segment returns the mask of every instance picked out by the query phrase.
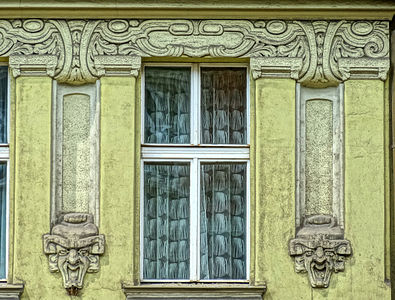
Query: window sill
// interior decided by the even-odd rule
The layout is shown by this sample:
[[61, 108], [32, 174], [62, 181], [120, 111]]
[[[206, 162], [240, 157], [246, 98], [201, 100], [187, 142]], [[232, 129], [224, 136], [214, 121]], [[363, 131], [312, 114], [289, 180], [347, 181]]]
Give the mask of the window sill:
[[14, 284], [0, 283], [0, 299], [19, 300], [21, 295], [22, 294], [24, 289], [24, 285], [22, 284]]
[[250, 286], [246, 284], [196, 283], [198, 284], [191, 284], [174, 283], [170, 284], [147, 284], [136, 286], [129, 286], [123, 285], [122, 287], [127, 300], [158, 299], [181, 299], [186, 300], [191, 299], [195, 300], [200, 299], [208, 299], [223, 300], [227, 299], [254, 300], [263, 299], [263, 295], [266, 290], [266, 286]]

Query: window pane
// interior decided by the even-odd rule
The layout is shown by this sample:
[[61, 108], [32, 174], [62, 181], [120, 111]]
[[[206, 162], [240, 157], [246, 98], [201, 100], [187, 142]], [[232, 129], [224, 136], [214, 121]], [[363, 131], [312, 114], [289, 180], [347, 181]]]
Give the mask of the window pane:
[[6, 227], [7, 227], [6, 220], [6, 204], [7, 174], [7, 162], [0, 162], [0, 279], [4, 279], [6, 275], [6, 232], [7, 234]]
[[7, 109], [8, 89], [8, 82], [7, 78], [8, 74], [8, 68], [5, 66], [1, 66], [0, 69], [0, 143], [8, 143], [7, 140]]
[[166, 143], [177, 144], [186, 144], [190, 143], [190, 100], [191, 68], [161, 67], [145, 67], [145, 136], [144, 141], [147, 143], [155, 143], [162, 144]]
[[200, 273], [201, 279], [246, 279], [246, 163], [206, 163], [201, 165], [201, 176], [200, 227], [201, 231], [200, 238]]
[[246, 110], [247, 106], [246, 97], [246, 68], [201, 68], [201, 140], [203, 144], [247, 144], [247, 129]]
[[145, 279], [189, 279], [189, 194], [190, 193], [189, 164], [183, 163], [169, 163], [145, 163], [144, 170], [144, 252], [143, 275]]

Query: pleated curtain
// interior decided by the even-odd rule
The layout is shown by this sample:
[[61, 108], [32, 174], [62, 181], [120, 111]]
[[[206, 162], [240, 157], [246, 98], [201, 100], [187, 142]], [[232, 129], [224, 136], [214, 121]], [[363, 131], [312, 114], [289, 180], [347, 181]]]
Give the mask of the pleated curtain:
[[245, 271], [246, 253], [246, 187], [245, 183], [246, 169], [246, 163], [209, 163], [201, 165], [200, 234], [200, 275], [201, 279], [245, 279], [246, 275]]
[[[200, 231], [200, 280], [222, 279], [246, 279], [246, 180], [247, 164], [243, 162], [202, 162], [200, 164], [200, 199], [193, 199], [200, 202]], [[190, 279], [190, 177], [198, 174], [190, 174], [189, 162], [144, 162], [144, 252], [143, 275], [145, 279]], [[144, 139], [146, 143], [163, 144], [190, 144], [191, 81], [191, 68], [145, 67], [145, 120]], [[201, 102], [200, 113], [201, 117], [200, 138], [202, 144], [247, 144], [246, 91], [246, 70], [242, 68], [201, 68]]]

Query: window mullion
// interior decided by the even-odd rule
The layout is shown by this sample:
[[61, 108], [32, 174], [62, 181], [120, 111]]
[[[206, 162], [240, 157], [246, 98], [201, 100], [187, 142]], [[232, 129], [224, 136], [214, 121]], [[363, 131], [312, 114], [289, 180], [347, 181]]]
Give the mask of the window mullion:
[[199, 208], [198, 189], [199, 181], [198, 172], [199, 174], [198, 159], [194, 158], [191, 162], [191, 166], [190, 170], [191, 172], [190, 185], [190, 220], [190, 280], [194, 281], [198, 280], [198, 266], [197, 264], [200, 251], [199, 250], [199, 230], [195, 230], [200, 227], [198, 221]]
[[199, 117], [199, 107], [200, 109], [199, 102], [199, 95], [200, 93], [198, 84], [199, 80], [198, 65], [193, 63], [191, 71], [192, 76], [191, 81], [191, 130], [192, 134], [191, 143], [194, 145], [198, 145], [199, 141], [199, 126], [200, 122]]

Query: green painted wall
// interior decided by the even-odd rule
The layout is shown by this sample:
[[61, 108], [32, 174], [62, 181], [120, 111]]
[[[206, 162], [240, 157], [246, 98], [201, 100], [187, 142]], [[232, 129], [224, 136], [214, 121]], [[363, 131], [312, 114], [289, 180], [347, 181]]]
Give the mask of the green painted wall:
[[[121, 282], [131, 283], [137, 277], [136, 250], [138, 259], [138, 192], [138, 147], [135, 142], [139, 140], [139, 128], [134, 126], [140, 123], [139, 108], [135, 101], [135, 89], [136, 79], [132, 77], [122, 78], [104, 78], [101, 82], [101, 135], [100, 146], [101, 162], [100, 185], [100, 232], [106, 235], [106, 250], [100, 261], [100, 273], [86, 274], [85, 287], [76, 299], [125, 299], [121, 286]], [[52, 79], [44, 77], [21, 77], [16, 80], [15, 123], [15, 146], [11, 142], [11, 149], [15, 149], [15, 222], [12, 226], [15, 230], [13, 245], [15, 254], [10, 260], [14, 264], [10, 267], [13, 282], [25, 282], [25, 289], [22, 299], [60, 299], [70, 299], [64, 288], [60, 273], [49, 273], [47, 257], [43, 254], [42, 241], [42, 234], [49, 232], [51, 157], [51, 113]]]
[[386, 124], [385, 119], [387, 114], [385, 110], [386, 106], [384, 94], [384, 82], [377, 80], [351, 80], [345, 82], [344, 108], [345, 128], [344, 140], [345, 150], [345, 237], [351, 241], [353, 253], [346, 263], [345, 272], [334, 274], [331, 280], [330, 288], [321, 290], [314, 290], [313, 299], [391, 299], [389, 286], [385, 282], [386, 267], [385, 226], [385, 208], [387, 199], [385, 192], [386, 184], [385, 141]]
[[100, 186], [100, 232], [106, 235], [106, 251], [105, 256], [101, 258], [101, 269], [99, 273], [99, 284], [98, 288], [103, 287], [102, 296], [94, 299], [124, 299], [124, 295], [121, 289], [121, 282], [132, 283], [138, 277], [135, 257], [139, 257], [138, 244], [139, 217], [138, 213], [139, 201], [139, 181], [139, 160], [137, 156], [139, 152], [139, 107], [135, 91], [136, 79], [132, 77], [111, 77], [101, 79], [101, 132], [100, 151], [101, 155]]
[[25, 289], [22, 299], [62, 299], [64, 292], [59, 286], [61, 279], [59, 274], [51, 274], [48, 270], [48, 264], [47, 259], [43, 253], [42, 235], [49, 232], [50, 203], [51, 155], [51, 113], [52, 79], [45, 77], [21, 77], [16, 79], [15, 128], [15, 144], [13, 148], [15, 152], [15, 178], [14, 215], [13, 264], [13, 282], [25, 282]]
[[251, 197], [256, 198], [255, 257], [255, 283], [266, 282], [268, 288], [265, 299], [390, 299], [390, 288], [385, 282], [386, 266], [385, 207], [389, 198], [385, 192], [388, 175], [388, 165], [385, 159], [385, 135], [388, 131], [386, 120], [388, 116], [388, 98], [384, 97], [384, 82], [376, 80], [367, 81], [361, 80], [346, 81], [345, 87], [345, 210], [346, 238], [352, 242], [353, 256], [347, 260], [345, 272], [333, 274], [329, 289], [311, 289], [306, 274], [296, 274], [293, 270], [293, 262], [288, 254], [287, 243], [294, 235], [295, 213], [295, 84], [294, 80], [278, 79], [258, 79], [255, 84], [256, 103], [255, 155], [255, 192]]
[[[266, 283], [268, 288], [265, 299], [390, 299], [390, 287], [384, 282], [388, 275], [386, 238], [385, 208], [388, 204], [388, 160], [384, 151], [388, 141], [388, 106], [384, 83], [377, 80], [364, 81], [350, 80], [345, 83], [345, 224], [346, 238], [352, 242], [353, 256], [346, 261], [345, 272], [333, 274], [329, 289], [311, 289], [306, 274], [295, 274], [293, 261], [288, 254], [288, 242], [295, 234], [295, 81], [290, 79], [259, 79], [252, 83], [251, 97], [251, 218], [252, 231], [251, 242], [251, 283], [255, 285]], [[100, 232], [106, 236], [106, 250], [100, 260], [101, 266], [99, 273], [86, 275], [84, 288], [77, 299], [124, 299], [121, 283], [132, 285], [138, 283], [139, 257], [139, 216], [140, 116], [139, 79], [131, 77], [107, 77], [101, 79], [100, 156]], [[63, 288], [60, 274], [49, 273], [47, 259], [42, 250], [42, 234], [49, 232], [50, 216], [51, 111], [52, 81], [45, 77], [18, 77], [12, 90], [11, 113], [12, 111], [11, 157], [15, 165], [13, 174], [15, 189], [11, 196], [11, 234], [10, 281], [26, 283], [22, 299], [70, 299]]]
[[256, 199], [255, 255], [255, 279], [257, 284], [266, 282], [268, 289], [264, 299], [310, 299], [311, 290], [306, 276], [295, 274], [293, 260], [288, 254], [288, 241], [294, 237], [295, 227], [295, 97], [295, 81], [290, 79], [258, 79], [255, 83], [256, 108], [255, 151], [256, 160], [255, 171], [255, 193], [250, 196]]

